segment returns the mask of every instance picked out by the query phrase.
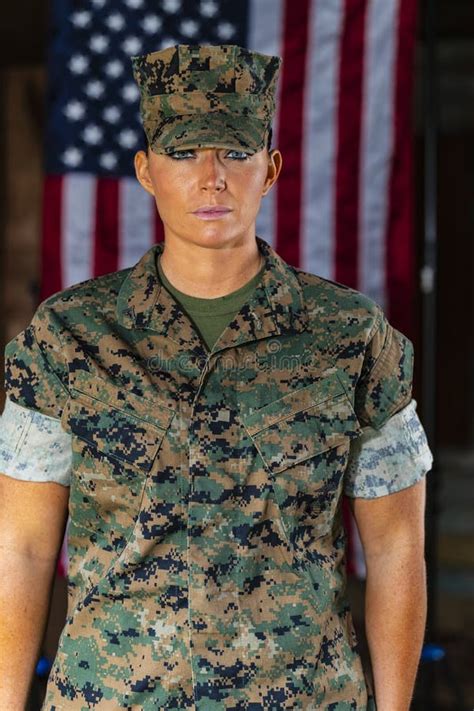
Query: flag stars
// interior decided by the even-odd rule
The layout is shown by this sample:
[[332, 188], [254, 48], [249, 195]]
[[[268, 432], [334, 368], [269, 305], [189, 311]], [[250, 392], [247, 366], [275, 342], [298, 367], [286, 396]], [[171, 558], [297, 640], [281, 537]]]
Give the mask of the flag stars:
[[102, 115], [105, 121], [109, 123], [114, 124], [118, 122], [121, 116], [120, 109], [116, 106], [107, 106], [104, 110]]
[[136, 84], [129, 83], [124, 85], [121, 93], [124, 100], [130, 103], [132, 103], [139, 99], [140, 95], [139, 89]]
[[117, 159], [116, 155], [112, 152], [107, 152], [102, 154], [99, 158], [99, 163], [104, 169], [111, 170], [115, 167], [117, 163]]
[[117, 12], [110, 15], [106, 18], [105, 23], [111, 31], [119, 31], [125, 26], [125, 21], [123, 17], [120, 13]]
[[63, 152], [62, 157], [63, 163], [70, 168], [74, 168], [78, 166], [82, 161], [82, 152], [75, 147], [69, 147]]
[[143, 5], [143, 0], [125, 0], [125, 4], [132, 9], [138, 9], [142, 7]]
[[86, 143], [94, 145], [98, 145], [102, 140], [103, 135], [103, 131], [95, 124], [91, 124], [86, 127], [83, 132], [82, 135]]
[[108, 38], [104, 35], [93, 35], [90, 40], [89, 45], [92, 51], [99, 53], [105, 52], [108, 47], [109, 43]]
[[217, 3], [213, 0], [203, 0], [200, 4], [200, 11], [202, 16], [211, 18], [215, 16], [218, 12], [218, 8]]
[[99, 9], [103, 7], [105, 4], [105, 0], [91, 0], [91, 4], [95, 7]]
[[125, 129], [120, 132], [118, 136], [118, 141], [121, 146], [126, 149], [129, 149], [133, 147], [137, 144], [138, 137], [135, 131], [129, 129]]
[[122, 45], [123, 51], [128, 55], [132, 55], [137, 54], [141, 51], [142, 45], [141, 40], [137, 37], [131, 36], [126, 38]]
[[71, 21], [76, 27], [83, 28], [87, 27], [89, 25], [91, 18], [91, 12], [83, 10], [85, 11], [80, 11], [76, 12], [71, 15]]
[[73, 121], [77, 121], [83, 118], [85, 113], [85, 109], [84, 104], [76, 100], [72, 100], [65, 105], [64, 110], [64, 114], [68, 119]]
[[78, 54], [72, 56], [68, 66], [71, 72], [75, 74], [83, 74], [87, 71], [89, 64], [87, 58], [83, 55]]
[[149, 14], [144, 17], [144, 18], [141, 24], [142, 28], [146, 33], [153, 34], [157, 32], [161, 29], [162, 23], [161, 19], [157, 15]]
[[173, 14], [177, 12], [181, 9], [181, 0], [163, 0], [163, 9], [168, 13]]
[[182, 34], [188, 37], [192, 37], [196, 35], [199, 29], [199, 26], [197, 22], [191, 19], [187, 19], [182, 21], [180, 25], [180, 30]]
[[230, 23], [226, 22], [218, 23], [217, 30], [217, 34], [220, 39], [225, 40], [230, 39], [235, 33], [235, 27]]
[[102, 81], [96, 80], [92, 80], [87, 83], [85, 90], [86, 94], [91, 98], [96, 99], [100, 98], [104, 92], [104, 85]]
[[112, 60], [105, 65], [105, 72], [109, 77], [113, 78], [117, 78], [123, 73], [124, 69], [122, 62], [118, 60]]

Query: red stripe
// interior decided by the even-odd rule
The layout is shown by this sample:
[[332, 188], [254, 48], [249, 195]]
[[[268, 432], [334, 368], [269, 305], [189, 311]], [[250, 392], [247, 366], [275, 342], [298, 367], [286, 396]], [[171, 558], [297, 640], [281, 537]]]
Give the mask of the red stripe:
[[360, 150], [362, 115], [362, 98], [364, 63], [364, 41], [366, 12], [367, 4], [366, 0], [345, 0], [344, 21], [340, 50], [338, 124], [338, 134], [336, 164], [335, 208], [335, 280], [354, 288], [358, 286], [359, 240], [358, 227], [360, 159]]
[[97, 179], [96, 188], [94, 235], [93, 276], [99, 276], [118, 270], [119, 234], [119, 181], [115, 178], [106, 178], [102, 177]]
[[153, 212], [154, 216], [153, 227], [154, 243], [162, 242], [164, 239], [164, 227], [161, 219], [154, 203]]
[[283, 259], [294, 266], [300, 266], [300, 237], [303, 165], [302, 156], [302, 142], [304, 110], [304, 93], [306, 70], [310, 0], [300, 0], [296, 1], [285, 0], [283, 50], [281, 77], [280, 111], [276, 146], [283, 152], [283, 167], [278, 181], [277, 200], [277, 222], [275, 240], [275, 248]]
[[42, 205], [42, 236], [40, 260], [40, 289], [39, 298], [40, 302], [62, 289], [61, 247], [62, 225], [62, 207], [63, 177], [59, 175], [46, 175], [43, 182]]
[[398, 22], [396, 63], [395, 94], [394, 158], [392, 162], [389, 186], [386, 264], [388, 300], [387, 316], [393, 325], [411, 338], [415, 338], [416, 316], [413, 306], [416, 290], [414, 233], [413, 218], [413, 197], [414, 191], [413, 168], [413, 149], [412, 105], [414, 72], [414, 59], [417, 17], [417, 4], [415, 0], [400, 0]]

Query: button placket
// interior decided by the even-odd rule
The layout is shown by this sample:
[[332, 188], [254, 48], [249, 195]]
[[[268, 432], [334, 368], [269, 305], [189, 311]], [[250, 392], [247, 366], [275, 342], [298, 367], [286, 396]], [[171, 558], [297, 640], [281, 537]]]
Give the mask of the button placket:
[[[209, 644], [227, 649], [229, 655], [233, 656], [233, 649], [242, 650], [242, 624], [238, 591], [235, 578], [229, 571], [232, 564], [232, 540], [221, 528], [226, 526], [223, 513], [218, 505], [206, 501], [202, 489], [196, 485], [196, 478], [206, 476], [202, 461], [203, 457], [200, 438], [206, 429], [203, 425], [205, 410], [199, 410], [199, 401], [207, 382], [206, 378], [219, 359], [219, 355], [208, 357], [199, 379], [197, 392], [193, 402], [189, 431], [189, 494], [187, 502], [187, 546], [189, 586], [188, 616], [192, 655], [193, 681], [197, 684], [208, 677], [213, 665], [208, 668], [204, 662], [209, 656]], [[218, 577], [214, 570], [213, 555], [227, 571], [226, 578]]]

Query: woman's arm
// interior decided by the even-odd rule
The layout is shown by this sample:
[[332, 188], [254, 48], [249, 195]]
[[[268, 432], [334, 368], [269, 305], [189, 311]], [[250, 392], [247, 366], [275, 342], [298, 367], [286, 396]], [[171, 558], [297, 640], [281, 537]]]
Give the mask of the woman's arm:
[[0, 710], [22, 711], [26, 708], [27, 700], [48, 618], [55, 571], [65, 531], [68, 509], [69, 488], [54, 482], [21, 481], [0, 472], [0, 657], [2, 665], [0, 679]]
[[372, 499], [355, 498], [349, 500], [355, 517], [364, 551], [367, 570], [365, 609], [365, 623], [374, 679], [377, 711], [409, 711], [423, 641], [426, 618], [426, 590], [424, 541], [425, 477], [414, 485], [392, 494]]

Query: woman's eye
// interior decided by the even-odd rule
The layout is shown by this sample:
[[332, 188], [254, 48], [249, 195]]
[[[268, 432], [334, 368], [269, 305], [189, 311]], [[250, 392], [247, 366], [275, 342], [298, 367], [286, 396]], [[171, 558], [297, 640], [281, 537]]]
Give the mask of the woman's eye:
[[185, 158], [192, 157], [194, 154], [192, 150], [178, 150], [168, 154], [170, 157], [179, 160]]
[[[248, 158], [249, 154], [243, 151], [232, 150], [227, 153], [228, 158], [229, 157], [233, 157], [235, 159], [240, 160], [244, 160]], [[234, 154], [232, 155], [228, 156], [230, 155], [228, 154]]]

